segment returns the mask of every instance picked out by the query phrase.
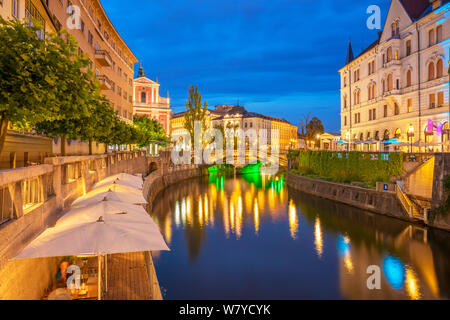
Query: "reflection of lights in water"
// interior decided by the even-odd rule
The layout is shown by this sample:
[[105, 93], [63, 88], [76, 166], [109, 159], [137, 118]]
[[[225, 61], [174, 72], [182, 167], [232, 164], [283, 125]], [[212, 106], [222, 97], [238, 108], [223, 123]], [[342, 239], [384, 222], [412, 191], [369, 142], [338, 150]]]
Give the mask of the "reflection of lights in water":
[[171, 219], [170, 215], [167, 215], [165, 221], [165, 230], [164, 230], [166, 242], [167, 242], [167, 245], [170, 245], [172, 236], [172, 232]]
[[350, 249], [350, 239], [346, 236], [339, 235], [337, 238], [337, 245], [338, 251], [340, 255], [345, 256]]
[[289, 203], [289, 223], [291, 236], [294, 240], [297, 238], [298, 224], [298, 219], [295, 205], [292, 199], [291, 200]]
[[[209, 217], [209, 212], [208, 199], [206, 194], [205, 193], [204, 199], [204, 203], [205, 219], [207, 224], [208, 224], [210, 220]], [[211, 219], [211, 223], [213, 226], [213, 219]], [[200, 200], [201, 202], [201, 199]]]
[[352, 260], [351, 258], [350, 251], [348, 251], [345, 255], [344, 260], [344, 264], [346, 268], [348, 273], [350, 273], [352, 272], [354, 267], [353, 266]]
[[421, 298], [421, 294], [419, 288], [418, 280], [416, 275], [412, 268], [408, 267], [406, 270], [406, 283], [405, 281], [406, 286], [406, 290], [408, 294], [412, 300], [418, 300]]
[[315, 239], [314, 244], [315, 242], [316, 251], [319, 258], [321, 258], [323, 251], [322, 230], [321, 232], [321, 228], [320, 221], [319, 217], [316, 217], [315, 222], [315, 232], [314, 230]]
[[189, 197], [187, 197], [186, 200], [186, 219], [188, 224], [192, 224], [191, 206], [191, 202]]
[[394, 289], [402, 289], [405, 279], [405, 267], [403, 263], [397, 258], [392, 256], [387, 256], [382, 260], [383, 271], [388, 282]]
[[236, 232], [237, 238], [238, 240], [241, 236], [242, 230], [242, 198], [240, 195], [237, 201], [237, 208], [236, 227]]
[[181, 220], [180, 222], [181, 217], [180, 216], [181, 214], [180, 209], [180, 205], [179, 201], [176, 201], [175, 206], [175, 223], [177, 227], [179, 227]]
[[352, 272], [354, 268], [353, 263], [351, 258], [350, 245], [350, 238], [347, 236], [338, 235], [337, 240], [337, 247], [339, 255], [344, 258], [343, 259], [344, 265], [347, 270], [348, 274]]
[[258, 235], [259, 229], [259, 212], [258, 203], [256, 199], [255, 198], [254, 205], [254, 216], [255, 230], [255, 234]]
[[223, 213], [222, 213], [224, 225], [225, 233], [227, 238], [228, 238], [230, 231], [229, 221], [228, 208], [228, 202], [222, 197], [221, 197], [223, 205]]
[[200, 194], [198, 202], [198, 217], [200, 226], [203, 226], [203, 212], [202, 199]]
[[181, 204], [181, 215], [182, 221], [185, 226], [186, 223], [186, 200], [187, 199], [183, 198]]
[[235, 224], [234, 209], [234, 205], [231, 201], [230, 203], [230, 209], [229, 213], [230, 215], [230, 219], [231, 231], [234, 232], [235, 230]]

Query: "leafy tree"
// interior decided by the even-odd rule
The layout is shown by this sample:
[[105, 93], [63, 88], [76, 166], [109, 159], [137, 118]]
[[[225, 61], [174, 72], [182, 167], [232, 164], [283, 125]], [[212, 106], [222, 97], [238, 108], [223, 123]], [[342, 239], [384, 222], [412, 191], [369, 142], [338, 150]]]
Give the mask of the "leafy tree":
[[316, 117], [313, 117], [310, 122], [306, 125], [306, 132], [305, 137], [309, 140], [317, 139], [316, 138], [316, 136], [319, 134], [323, 134], [324, 132], [324, 127], [321, 121], [321, 120]]
[[144, 116], [134, 116], [134, 124], [137, 129], [139, 134], [137, 143], [139, 147], [146, 147], [152, 143], [157, 142], [163, 144], [169, 143], [170, 139], [165, 133], [164, 129], [159, 122], [153, 119], [149, 119], [148, 117]]
[[191, 145], [194, 146], [194, 125], [196, 121], [200, 121], [202, 125], [202, 131], [205, 131], [207, 128], [207, 124], [206, 117], [208, 105], [206, 101], [202, 102], [202, 95], [198, 91], [198, 86], [189, 86], [188, 93], [188, 98], [185, 103], [186, 110], [184, 114], [184, 127], [189, 133], [191, 137]]
[[94, 81], [92, 71], [86, 70], [90, 62], [86, 55], [79, 57], [77, 43], [67, 32], [63, 31], [57, 34], [48, 33], [45, 38], [40, 38], [35, 35], [41, 28], [37, 23], [33, 26], [25, 25], [18, 20], [6, 21], [0, 17], [0, 111], [1, 115], [0, 146], [1, 153], [7, 132], [7, 126], [10, 121], [18, 128], [28, 129], [35, 128], [52, 136], [61, 136], [64, 147], [66, 138], [77, 138], [83, 136], [82, 130], [87, 128], [76, 122], [91, 115], [92, 108], [98, 87]]

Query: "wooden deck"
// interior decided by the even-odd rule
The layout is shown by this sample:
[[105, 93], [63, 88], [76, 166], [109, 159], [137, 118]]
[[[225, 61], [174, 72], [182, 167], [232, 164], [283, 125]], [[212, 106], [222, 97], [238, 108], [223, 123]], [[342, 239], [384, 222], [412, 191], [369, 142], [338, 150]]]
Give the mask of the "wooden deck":
[[161, 300], [161, 295], [159, 286], [150, 254], [147, 252], [138, 252], [136, 253], [128, 253], [108, 255], [107, 273], [108, 279], [108, 289], [104, 297], [105, 300]]

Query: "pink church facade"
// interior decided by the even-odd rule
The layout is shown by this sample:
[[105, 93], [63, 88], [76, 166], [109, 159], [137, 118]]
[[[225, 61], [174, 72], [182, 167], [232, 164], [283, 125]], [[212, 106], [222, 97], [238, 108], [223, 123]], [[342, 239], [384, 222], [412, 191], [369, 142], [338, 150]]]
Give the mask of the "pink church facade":
[[170, 107], [170, 101], [169, 94], [167, 94], [167, 98], [161, 97], [159, 93], [160, 85], [157, 80], [154, 81], [146, 77], [144, 71], [141, 66], [138, 74], [138, 78], [134, 79], [133, 84], [133, 111], [135, 115], [146, 116], [151, 119], [157, 120], [162, 126], [167, 134], [169, 133], [170, 123], [170, 118], [172, 111]]

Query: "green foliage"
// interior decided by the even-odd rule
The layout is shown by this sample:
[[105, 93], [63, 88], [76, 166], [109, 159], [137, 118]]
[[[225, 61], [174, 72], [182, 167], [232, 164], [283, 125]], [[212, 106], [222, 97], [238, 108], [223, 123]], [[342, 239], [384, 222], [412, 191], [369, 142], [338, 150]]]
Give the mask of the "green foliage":
[[160, 144], [164, 145], [170, 142], [170, 138], [166, 134], [163, 128], [159, 122], [153, 119], [149, 119], [148, 117], [144, 116], [134, 116], [134, 124], [137, 129], [139, 134], [137, 144], [141, 147], [145, 147], [151, 144], [156, 142]]
[[371, 154], [360, 152], [343, 153], [327, 151], [314, 151], [308, 150], [289, 154], [289, 157], [294, 160], [296, 157], [298, 164], [297, 173], [307, 176], [317, 176], [332, 181], [346, 183], [360, 181], [372, 186], [378, 181], [383, 182], [388, 182], [392, 176], [400, 176], [402, 173], [403, 157], [401, 153], [389, 153], [389, 161], [383, 160], [381, 154]]
[[198, 91], [198, 86], [189, 86], [188, 93], [188, 98], [185, 103], [186, 110], [184, 114], [184, 126], [191, 136], [191, 142], [193, 147], [194, 143], [194, 126], [196, 121], [200, 121], [202, 125], [202, 129], [203, 133], [207, 128], [207, 124], [206, 119], [208, 105], [206, 101], [202, 102], [202, 95]]
[[449, 214], [450, 210], [450, 175], [449, 175], [445, 177], [443, 181], [443, 187], [445, 195], [445, 199], [441, 206], [436, 209], [436, 213], [446, 216]]
[[111, 107], [109, 101], [101, 94], [98, 81], [94, 77], [93, 72], [88, 68], [90, 61], [86, 54], [79, 56], [78, 51], [78, 45], [72, 36], [64, 30], [56, 34], [48, 33], [41, 39], [35, 35], [42, 29], [36, 22], [34, 27], [26, 25], [16, 19], [7, 21], [0, 17], [0, 111], [1, 121], [0, 144], [0, 153], [2, 150], [7, 130], [7, 123], [12, 122], [17, 129], [33, 129], [48, 136], [83, 140], [91, 142], [96, 141], [108, 144], [131, 144], [144, 139], [145, 133], [121, 120]]

